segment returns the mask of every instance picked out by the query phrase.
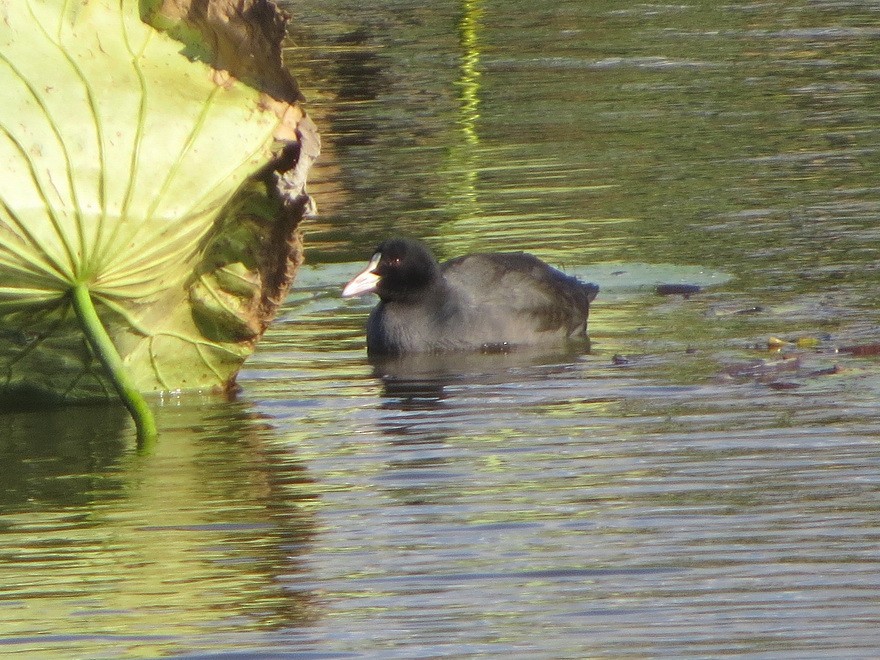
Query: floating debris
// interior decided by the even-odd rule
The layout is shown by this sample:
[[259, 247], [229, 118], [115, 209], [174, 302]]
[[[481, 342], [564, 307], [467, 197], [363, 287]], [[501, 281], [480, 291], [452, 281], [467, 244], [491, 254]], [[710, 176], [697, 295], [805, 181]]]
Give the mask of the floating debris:
[[702, 286], [691, 284], [658, 284], [655, 290], [657, 294], [662, 296], [675, 295], [681, 295], [686, 298], [687, 298], [702, 291]]
[[880, 355], [880, 343], [871, 343], [869, 344], [865, 344], [842, 347], [838, 349], [838, 352], [843, 353], [847, 353], [851, 355], [860, 357]]

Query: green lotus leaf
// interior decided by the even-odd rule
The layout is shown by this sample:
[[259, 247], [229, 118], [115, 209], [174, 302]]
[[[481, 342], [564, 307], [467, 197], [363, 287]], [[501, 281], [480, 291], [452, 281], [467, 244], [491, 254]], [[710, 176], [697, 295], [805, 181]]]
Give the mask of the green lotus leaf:
[[0, 182], [0, 402], [81, 401], [114, 397], [120, 386], [85, 324], [78, 301], [92, 307], [123, 367], [127, 385], [138, 392], [228, 387], [276, 311], [302, 258], [297, 225], [311, 204], [305, 192], [305, 175], [318, 150], [317, 132], [296, 102], [301, 98], [293, 80], [279, 62], [285, 19], [269, 0], [138, 2], [134, 0], [0, 0]]

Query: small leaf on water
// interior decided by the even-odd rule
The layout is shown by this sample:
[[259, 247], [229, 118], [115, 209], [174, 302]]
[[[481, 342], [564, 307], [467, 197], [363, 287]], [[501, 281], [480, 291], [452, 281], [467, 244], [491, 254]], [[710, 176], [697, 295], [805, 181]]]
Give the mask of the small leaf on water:
[[765, 384], [770, 388], [776, 390], [790, 390], [799, 388], [803, 385], [788, 381], [773, 381]]
[[807, 376], [819, 376], [834, 375], [842, 373], [845, 370], [838, 365], [833, 365], [832, 367], [811, 371]]
[[691, 284], [659, 284], [655, 290], [657, 294], [662, 296], [673, 295], [681, 295], [687, 298], [702, 291], [702, 286]]
[[785, 356], [780, 359], [772, 360], [757, 360], [746, 363], [740, 363], [728, 365], [724, 371], [728, 376], [739, 377], [761, 378], [772, 377], [781, 372], [790, 371], [797, 371], [802, 363], [798, 357], [791, 357]]
[[873, 343], [867, 344], [849, 346], [838, 349], [840, 353], [847, 353], [854, 356], [871, 356], [880, 355], [880, 343]]

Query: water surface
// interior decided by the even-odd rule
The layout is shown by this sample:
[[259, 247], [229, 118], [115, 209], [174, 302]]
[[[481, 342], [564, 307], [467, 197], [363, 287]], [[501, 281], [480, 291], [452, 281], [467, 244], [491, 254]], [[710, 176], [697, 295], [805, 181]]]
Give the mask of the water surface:
[[[309, 261], [279, 318], [242, 373], [235, 401], [192, 395], [157, 401], [161, 437], [153, 453], [138, 454], [124, 411], [100, 407], [0, 416], [0, 652], [16, 657], [145, 657], [456, 658], [487, 657], [874, 657], [880, 650], [880, 530], [879, 357], [839, 350], [878, 342], [879, 12], [874, 3], [843, 0], [669, 4], [565, 1], [389, 2], [373, 7], [333, 0], [295, 3], [289, 59], [306, 92], [326, 146], [311, 185], [322, 215], [305, 227]], [[342, 301], [337, 293], [381, 239], [393, 232], [419, 236], [444, 258], [479, 249], [524, 249], [603, 285], [592, 314], [590, 350], [472, 356], [448, 361], [386, 365], [378, 371], [365, 359], [363, 325], [371, 300]], [[703, 283], [696, 296], [657, 296], [653, 286], [660, 280]]]

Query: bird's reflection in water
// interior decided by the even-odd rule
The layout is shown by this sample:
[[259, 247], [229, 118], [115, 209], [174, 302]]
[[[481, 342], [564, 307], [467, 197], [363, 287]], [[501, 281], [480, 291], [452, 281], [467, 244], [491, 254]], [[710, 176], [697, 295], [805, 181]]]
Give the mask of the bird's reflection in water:
[[533, 348], [486, 347], [485, 351], [435, 354], [415, 354], [400, 356], [376, 356], [370, 358], [374, 374], [383, 384], [384, 407], [392, 409], [435, 409], [456, 390], [477, 388], [481, 386], [539, 381], [558, 375], [571, 369], [581, 356], [589, 353], [589, 342], [583, 341], [562, 346]]

